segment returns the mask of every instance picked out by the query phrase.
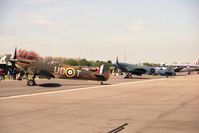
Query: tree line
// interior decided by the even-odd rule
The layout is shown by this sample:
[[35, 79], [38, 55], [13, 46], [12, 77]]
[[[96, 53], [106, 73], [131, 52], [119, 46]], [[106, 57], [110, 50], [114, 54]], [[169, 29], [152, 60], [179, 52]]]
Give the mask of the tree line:
[[160, 64], [154, 63], [153, 63], [146, 62], [142, 63], [142, 65], [147, 66], [156, 67], [160, 66]]
[[93, 67], [103, 65], [101, 64], [105, 64], [110, 67], [113, 66], [112, 62], [111, 60], [105, 61], [98, 61], [100, 60], [94, 61], [95, 60], [88, 61], [87, 59], [83, 58], [82, 59], [78, 58], [77, 59], [62, 57], [56, 57], [46, 56], [48, 57], [43, 57], [43, 59], [42, 60], [47, 63], [50, 62], [54, 61], [58, 63], [63, 64], [74, 66], [89, 66]]
[[[75, 58], [58, 57], [46, 56], [48, 57], [43, 57], [42, 60], [47, 63], [49, 62], [56, 61], [57, 63], [69, 65], [74, 66], [89, 66], [94, 67], [99, 66], [103, 64], [105, 64], [110, 67], [114, 66], [113, 65], [112, 61], [110, 60], [107, 61], [93, 60], [88, 61], [87, 59], [83, 58], [82, 59], [78, 58], [74, 59]], [[154, 63], [145, 62], [143, 63], [142, 64], [142, 65], [147, 66], [154, 66], [152, 67], [160, 66], [160, 64]]]

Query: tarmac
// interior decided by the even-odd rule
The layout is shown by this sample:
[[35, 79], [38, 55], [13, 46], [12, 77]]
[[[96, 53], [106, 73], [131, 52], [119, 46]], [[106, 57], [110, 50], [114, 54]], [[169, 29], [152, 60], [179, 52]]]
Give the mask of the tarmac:
[[133, 79], [124, 79], [119, 76], [111, 76], [111, 79], [102, 85], [95, 81], [69, 80], [61, 80], [57, 79], [49, 80], [37, 80], [37, 86], [26, 86], [26, 81], [0, 81], [0, 133], [82, 133], [117, 133], [117, 131], [120, 133], [198, 133], [199, 129], [199, 77], [198, 73], [193, 75], [183, 75], [169, 78], [152, 76], [137, 77]]

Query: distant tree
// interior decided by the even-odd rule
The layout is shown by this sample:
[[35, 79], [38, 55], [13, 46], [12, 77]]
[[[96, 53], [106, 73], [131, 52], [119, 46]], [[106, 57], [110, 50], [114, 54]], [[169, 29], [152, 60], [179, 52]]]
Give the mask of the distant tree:
[[101, 66], [103, 64], [107, 65], [108, 67], [113, 66], [112, 62], [110, 60], [106, 62], [105, 61], [101, 61], [97, 60], [97, 61], [93, 63], [93, 66]]
[[78, 61], [78, 65], [81, 66], [91, 66], [91, 63], [85, 59], [81, 59]]
[[78, 62], [74, 59], [65, 59], [63, 63], [69, 65], [74, 66], [78, 66]]
[[28, 51], [24, 49], [19, 49], [16, 51], [16, 55], [18, 59], [19, 58], [31, 60], [40, 60], [41, 58], [38, 53], [37, 53], [33, 51]]
[[91, 65], [89, 66], [94, 66], [95, 62], [96, 61], [91, 60], [93, 61], [89, 61], [87, 62]]
[[108, 64], [112, 64], [112, 61], [110, 60], [107, 61]]
[[61, 64], [65, 64], [73, 66], [92, 66], [94, 67], [99, 66], [103, 64], [105, 64], [109, 67], [113, 66], [112, 61], [110, 60], [106, 61], [108, 62], [98, 60], [94, 61], [94, 60], [89, 61], [84, 58], [82, 59], [75, 59], [63, 57], [56, 57], [46, 56], [48, 57], [43, 57], [43, 61], [47, 63], [53, 61], [55, 61]]
[[53, 61], [53, 57], [49, 56], [47, 56], [43, 58], [43, 61], [47, 63]]
[[152, 63], [144, 62], [146, 63], [142, 63], [142, 65], [147, 66], [151, 66], [156, 67], [160, 65], [161, 64]]
[[160, 64], [156, 64], [158, 63], [152, 65], [155, 67], [156, 67], [160, 66]]
[[145, 65], [143, 66], [152, 66], [151, 63], [145, 62], [141, 64]]
[[64, 57], [55, 57], [54, 56], [53, 61], [55, 61], [62, 64], [64, 61], [64, 60], [68, 59]]

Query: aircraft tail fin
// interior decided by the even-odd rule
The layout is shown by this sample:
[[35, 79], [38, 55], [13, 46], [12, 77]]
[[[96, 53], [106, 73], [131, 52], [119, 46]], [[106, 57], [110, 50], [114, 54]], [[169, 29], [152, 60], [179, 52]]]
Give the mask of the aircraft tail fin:
[[104, 64], [102, 64], [97, 71], [98, 74], [96, 76], [100, 77], [100, 79], [105, 81], [109, 79], [110, 75], [110, 71], [108, 66]]
[[199, 65], [199, 57], [198, 57], [195, 62], [195, 65]]
[[101, 75], [103, 75], [105, 71], [105, 65], [103, 64], [99, 67], [98, 72], [98, 74]]
[[120, 63], [119, 62], [118, 59], [118, 55], [116, 59], [116, 64]]

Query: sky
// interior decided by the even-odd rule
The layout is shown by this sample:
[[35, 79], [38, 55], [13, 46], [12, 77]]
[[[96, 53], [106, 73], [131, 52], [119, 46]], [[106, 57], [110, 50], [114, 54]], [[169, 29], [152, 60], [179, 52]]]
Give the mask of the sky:
[[115, 62], [117, 56], [121, 62], [135, 63], [144, 62], [163, 63], [161, 62], [170, 63], [178, 61], [181, 62], [193, 62], [199, 55], [199, 0], [0, 0], [0, 55], [14, 52], [15, 47], [35, 51], [42, 56], [57, 56], [73, 58], [85, 58], [88, 60], [102, 60], [104, 61], [111, 60]]

